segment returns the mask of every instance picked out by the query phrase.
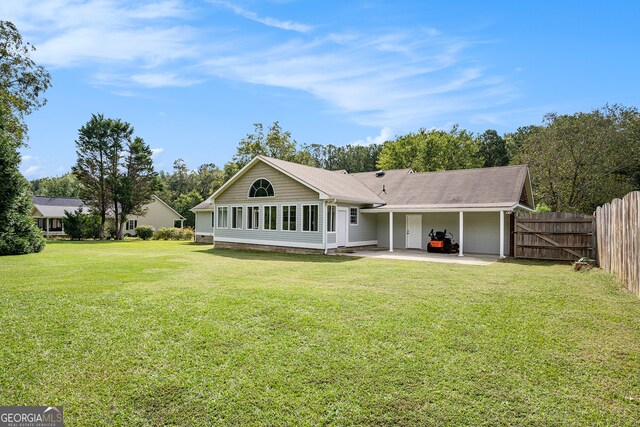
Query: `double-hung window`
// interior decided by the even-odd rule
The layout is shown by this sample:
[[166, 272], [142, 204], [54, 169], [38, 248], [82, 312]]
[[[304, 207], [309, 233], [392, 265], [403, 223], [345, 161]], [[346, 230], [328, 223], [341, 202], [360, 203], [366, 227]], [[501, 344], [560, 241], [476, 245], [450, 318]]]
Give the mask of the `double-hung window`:
[[296, 231], [296, 205], [287, 205], [282, 207], [282, 230], [287, 231]]
[[218, 214], [217, 221], [217, 228], [224, 229], [228, 228], [228, 207], [218, 207], [217, 214]]
[[247, 208], [247, 229], [259, 229], [260, 209], [258, 206], [251, 206]]
[[302, 231], [318, 231], [318, 205], [303, 205], [303, 222]]
[[264, 206], [264, 210], [263, 217], [264, 218], [263, 227], [264, 230], [276, 230], [277, 226], [277, 206]]
[[330, 232], [335, 232], [336, 230], [336, 206], [334, 205], [328, 205], [327, 208], [327, 231]]
[[359, 209], [357, 208], [350, 208], [350, 225], [358, 225], [359, 219]]
[[232, 207], [231, 216], [231, 228], [234, 229], [242, 229], [243, 227], [243, 208], [241, 207]]

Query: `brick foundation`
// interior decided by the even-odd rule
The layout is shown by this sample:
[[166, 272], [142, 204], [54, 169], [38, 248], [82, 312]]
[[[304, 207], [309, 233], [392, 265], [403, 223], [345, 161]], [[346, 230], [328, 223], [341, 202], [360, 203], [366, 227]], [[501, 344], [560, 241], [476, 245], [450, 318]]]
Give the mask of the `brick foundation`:
[[213, 236], [204, 235], [200, 235], [196, 234], [195, 237], [195, 242], [198, 243], [209, 244], [213, 244]]
[[[301, 248], [254, 244], [227, 242], [216, 242], [214, 247], [222, 249], [245, 250], [269, 252], [295, 254], [322, 254], [325, 252], [321, 249]], [[376, 248], [374, 244], [373, 246], [365, 246], [345, 248], [329, 249], [327, 253], [332, 254], [362, 250]]]

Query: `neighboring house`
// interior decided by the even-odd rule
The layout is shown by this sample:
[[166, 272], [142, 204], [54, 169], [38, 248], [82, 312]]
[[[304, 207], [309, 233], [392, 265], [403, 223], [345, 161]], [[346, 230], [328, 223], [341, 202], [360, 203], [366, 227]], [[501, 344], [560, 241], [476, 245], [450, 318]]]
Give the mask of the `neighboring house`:
[[[65, 234], [62, 220], [67, 212], [73, 213], [80, 208], [83, 208], [83, 212], [88, 213], [90, 209], [81, 199], [75, 198], [50, 197], [46, 196], [33, 196], [34, 208], [32, 212], [32, 216], [37, 221], [38, 227], [42, 229], [46, 236], [64, 236]], [[135, 228], [139, 225], [149, 225], [157, 229], [165, 227], [181, 227], [186, 219], [155, 195], [154, 200], [144, 207], [148, 210], [144, 216], [130, 216], [125, 224], [124, 234], [135, 235]]]
[[526, 165], [436, 172], [416, 173], [408, 169], [349, 174], [344, 171], [329, 171], [258, 155], [204, 202], [191, 209], [196, 215], [196, 241], [215, 241], [216, 247], [247, 248], [296, 252], [326, 252], [341, 247], [378, 247], [392, 251], [397, 248], [426, 250], [430, 229], [451, 231], [460, 246], [460, 256], [465, 252], [491, 254], [505, 257], [511, 246], [512, 214], [514, 210], [534, 211], [534, 203], [528, 169]]

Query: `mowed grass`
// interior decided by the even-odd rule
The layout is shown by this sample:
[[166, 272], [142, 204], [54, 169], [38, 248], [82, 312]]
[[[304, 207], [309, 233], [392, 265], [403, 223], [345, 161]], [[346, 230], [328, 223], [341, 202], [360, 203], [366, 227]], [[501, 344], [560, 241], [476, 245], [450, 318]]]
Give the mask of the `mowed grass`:
[[640, 418], [640, 299], [623, 292], [612, 277], [600, 271], [575, 272], [566, 264], [502, 262], [487, 267], [341, 257], [299, 256], [216, 250], [192, 243], [131, 241], [127, 242], [50, 243], [42, 254], [0, 258], [0, 405], [64, 405], [67, 426], [262, 425], [638, 425]]

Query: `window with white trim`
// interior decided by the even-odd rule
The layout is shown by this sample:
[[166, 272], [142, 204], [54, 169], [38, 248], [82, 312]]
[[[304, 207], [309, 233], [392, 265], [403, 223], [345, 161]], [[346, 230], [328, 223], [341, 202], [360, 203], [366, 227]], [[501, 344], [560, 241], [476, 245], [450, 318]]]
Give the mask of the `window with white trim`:
[[274, 197], [274, 190], [272, 184], [266, 179], [261, 178], [253, 182], [250, 188], [248, 198], [264, 197]]
[[218, 212], [217, 221], [217, 228], [225, 229], [228, 228], [228, 207], [218, 207], [218, 209], [217, 214]]
[[129, 220], [126, 222], [126, 226], [125, 229], [128, 230], [134, 230], [137, 226], [137, 220]]
[[257, 206], [251, 206], [247, 208], [247, 229], [259, 229], [260, 217], [260, 208]]
[[335, 232], [336, 230], [336, 208], [338, 208], [334, 205], [328, 205], [327, 208], [327, 231], [330, 232]]
[[287, 205], [282, 207], [282, 231], [296, 231], [296, 205]]
[[243, 208], [241, 207], [232, 207], [231, 210], [231, 228], [234, 229], [242, 229], [243, 227]]
[[350, 225], [358, 225], [359, 221], [359, 209], [357, 208], [350, 208]]
[[302, 205], [303, 215], [303, 220], [302, 231], [318, 231], [318, 205]]
[[276, 230], [277, 226], [277, 206], [264, 206], [263, 219], [264, 217], [263, 228], [265, 230]]

